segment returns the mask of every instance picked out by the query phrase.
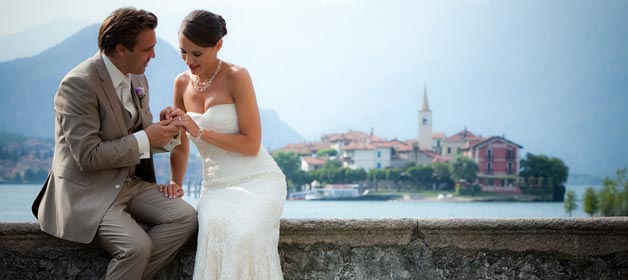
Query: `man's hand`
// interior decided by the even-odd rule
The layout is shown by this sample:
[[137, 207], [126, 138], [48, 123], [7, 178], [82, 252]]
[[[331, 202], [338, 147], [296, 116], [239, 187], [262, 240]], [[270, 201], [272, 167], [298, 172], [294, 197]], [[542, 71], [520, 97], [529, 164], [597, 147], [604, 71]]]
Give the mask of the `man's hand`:
[[165, 107], [160, 113], [160, 121], [168, 120], [172, 120], [174, 118], [179, 117], [186, 114], [185, 113], [183, 110], [173, 107]]
[[163, 120], [158, 123], [155, 123], [148, 127], [144, 130], [148, 138], [151, 147], [162, 147], [166, 145], [176, 136], [179, 131], [179, 128], [173, 125], [170, 125], [171, 120]]

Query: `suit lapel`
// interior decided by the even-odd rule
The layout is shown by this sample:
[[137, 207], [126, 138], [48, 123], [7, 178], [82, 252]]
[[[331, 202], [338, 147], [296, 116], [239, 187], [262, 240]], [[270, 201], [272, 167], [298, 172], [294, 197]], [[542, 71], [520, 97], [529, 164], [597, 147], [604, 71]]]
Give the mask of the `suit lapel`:
[[152, 119], [150, 121], [151, 123], [147, 123], [143, 120], [145, 119], [143, 109], [140, 103], [139, 97], [137, 95], [134, 90], [136, 87], [140, 87], [147, 88], [140, 83], [140, 82], [135, 79], [135, 75], [131, 75], [131, 86], [132, 94], [131, 94], [134, 104], [135, 108], [138, 113], [138, 118], [141, 123], [141, 126], [143, 129], [152, 124]]
[[128, 135], [128, 131], [125, 120], [124, 115], [127, 112], [123, 112], [122, 109], [121, 102], [118, 97], [112, 81], [108, 73], [105, 65], [100, 53], [97, 53], [93, 58], [95, 62], [97, 72], [101, 80], [101, 84], [103, 91], [109, 102], [109, 107], [114, 113], [115, 118], [118, 125], [123, 135]]

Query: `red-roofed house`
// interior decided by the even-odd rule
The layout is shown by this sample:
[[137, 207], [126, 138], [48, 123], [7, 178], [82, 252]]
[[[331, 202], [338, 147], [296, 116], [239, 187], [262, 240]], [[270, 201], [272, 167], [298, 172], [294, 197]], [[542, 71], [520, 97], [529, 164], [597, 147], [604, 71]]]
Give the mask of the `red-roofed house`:
[[321, 137], [321, 141], [330, 143], [332, 148], [336, 149], [341, 155], [345, 149], [344, 147], [353, 143], [368, 143], [374, 141], [384, 141], [384, 139], [380, 137], [376, 136], [371, 133], [369, 134], [364, 132], [358, 131], [354, 131], [350, 130], [345, 133], [340, 133], [326, 134]]
[[302, 156], [301, 159], [301, 170], [308, 172], [308, 171], [320, 169], [322, 167], [323, 167], [327, 159], [325, 158], [306, 156]]
[[293, 152], [301, 156], [311, 156], [316, 154], [319, 150], [331, 148], [331, 144], [327, 142], [312, 142], [308, 143], [289, 144], [279, 149], [274, 151], [280, 151]]
[[[523, 148], [522, 146], [504, 138], [504, 137], [495, 136], [478, 141], [463, 149], [464, 155], [474, 160], [479, 165], [478, 179], [479, 185], [483, 187], [483, 191], [494, 191], [521, 192], [518, 187], [519, 171], [519, 150]], [[502, 187], [500, 188], [492, 188], [494, 187]]]
[[462, 149], [471, 145], [470, 143], [474, 143], [481, 140], [481, 137], [477, 136], [469, 131], [465, 128], [464, 130], [442, 140], [442, 150], [441, 155], [453, 158], [455, 155], [462, 154]]

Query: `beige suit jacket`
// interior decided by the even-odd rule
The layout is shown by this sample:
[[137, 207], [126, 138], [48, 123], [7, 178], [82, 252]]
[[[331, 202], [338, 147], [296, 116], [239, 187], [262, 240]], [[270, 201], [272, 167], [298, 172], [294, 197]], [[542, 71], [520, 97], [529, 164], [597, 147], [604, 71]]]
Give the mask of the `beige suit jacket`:
[[[156, 182], [151, 159], [140, 161], [137, 139], [128, 132], [123, 109], [101, 56], [98, 53], [77, 66], [66, 75], [60, 85], [54, 99], [55, 123], [55, 151], [51, 170], [40, 194], [33, 204], [33, 211], [38, 220], [43, 231], [63, 239], [87, 244], [93, 240], [103, 215], [121, 190], [132, 166], [136, 166], [135, 174], [150, 182]], [[149, 94], [141, 100], [142, 106], [137, 106], [143, 129], [152, 124], [152, 115], [149, 109]], [[148, 92], [148, 85], [144, 75], [131, 75], [132, 89], [141, 86]], [[133, 94], [137, 105], [140, 100]]]

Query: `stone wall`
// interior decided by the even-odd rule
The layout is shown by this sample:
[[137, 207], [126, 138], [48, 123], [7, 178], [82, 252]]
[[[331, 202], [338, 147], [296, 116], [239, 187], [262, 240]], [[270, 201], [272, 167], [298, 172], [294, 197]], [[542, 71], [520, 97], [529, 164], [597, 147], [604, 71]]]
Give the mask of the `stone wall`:
[[[385, 219], [331, 220], [283, 220], [281, 226], [281, 238], [279, 247], [285, 279], [628, 279], [628, 218], [565, 218], [561, 219]], [[109, 257], [103, 250], [91, 245], [84, 245], [63, 241], [40, 232], [36, 223], [0, 223], [0, 279], [97, 279], [105, 272]], [[167, 268], [158, 275], [157, 279], [191, 279], [196, 244], [190, 243]]]

